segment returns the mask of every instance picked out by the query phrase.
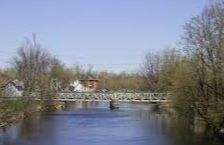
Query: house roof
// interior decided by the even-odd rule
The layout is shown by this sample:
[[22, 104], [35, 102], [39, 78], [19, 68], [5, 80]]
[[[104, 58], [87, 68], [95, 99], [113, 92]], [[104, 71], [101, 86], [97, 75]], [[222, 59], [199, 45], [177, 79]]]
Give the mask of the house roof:
[[0, 88], [4, 88], [6, 85], [10, 83], [14, 85], [15, 86], [22, 86], [23, 88], [24, 84], [22, 81], [16, 80], [8, 80], [8, 81], [1, 84], [0, 87]]
[[23, 82], [18, 80], [13, 80], [15, 81], [11, 81], [17, 86], [24, 86], [24, 83]]

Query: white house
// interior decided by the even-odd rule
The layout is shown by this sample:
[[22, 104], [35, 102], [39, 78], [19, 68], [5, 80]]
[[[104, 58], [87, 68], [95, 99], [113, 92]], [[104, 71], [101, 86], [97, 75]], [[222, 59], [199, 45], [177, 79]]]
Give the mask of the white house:
[[75, 81], [71, 83], [70, 82], [69, 89], [70, 91], [79, 92], [88, 92], [89, 90], [89, 88], [83, 86], [83, 84], [81, 84], [79, 80], [77, 80]]
[[4, 97], [17, 97], [22, 96], [24, 87], [24, 83], [21, 81], [16, 80], [12, 81], [11, 80], [9, 81], [5, 82], [7, 83], [2, 84], [0, 88], [1, 88], [1, 95]]

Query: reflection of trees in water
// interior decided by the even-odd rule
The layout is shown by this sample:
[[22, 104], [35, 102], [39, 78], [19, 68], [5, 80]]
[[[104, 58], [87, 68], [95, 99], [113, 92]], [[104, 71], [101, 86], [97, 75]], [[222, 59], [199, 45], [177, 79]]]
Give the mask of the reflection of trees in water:
[[41, 119], [40, 115], [32, 115], [34, 116], [24, 119], [22, 124], [20, 126], [19, 130], [20, 134], [19, 132], [21, 138], [31, 139], [33, 137], [41, 133], [41, 127], [40, 129], [41, 123]]
[[[171, 143], [183, 145], [190, 145], [188, 144], [195, 145], [201, 144], [206, 145], [215, 145], [222, 144], [217, 140], [218, 141], [211, 140], [204, 135], [204, 134], [198, 132], [194, 132], [200, 130], [202, 126], [201, 122], [199, 122], [195, 123], [196, 127], [192, 127], [192, 126], [189, 122], [189, 120], [185, 120], [184, 118], [180, 118], [174, 115], [171, 115], [167, 113], [163, 112], [161, 112], [156, 105], [153, 105], [147, 109], [143, 107], [142, 109], [140, 108], [134, 112], [134, 116], [140, 120], [141, 122], [140, 126], [141, 125], [143, 125], [144, 131], [148, 132], [147, 134], [159, 136], [162, 136], [166, 138], [166, 140], [170, 141]], [[206, 144], [204, 143], [207, 142]]]
[[34, 114], [33, 116], [26, 119], [22, 122], [17, 131], [20, 136], [19, 135], [18, 139], [23, 140], [34, 142], [41, 145], [44, 142], [48, 141], [49, 139], [54, 140], [55, 135], [57, 128], [58, 125], [60, 125], [57, 121], [57, 117], [52, 116], [51, 114], [45, 115], [38, 114]]
[[99, 106], [99, 102], [95, 102], [81, 101], [75, 101], [73, 102], [65, 102], [65, 110], [78, 109], [82, 109], [95, 108], [98, 104]]
[[12, 125], [10, 126], [6, 127], [8, 128], [3, 127], [5, 128], [0, 128], [0, 145], [8, 145], [8, 144], [10, 145], [16, 143], [19, 135], [17, 131], [18, 130], [18, 126], [16, 125]]
[[137, 116], [146, 129], [150, 130], [150, 134], [159, 135], [167, 134], [168, 128], [170, 121], [170, 119], [167, 114], [161, 114], [157, 112], [152, 108], [152, 110], [139, 110], [135, 112], [135, 116]]

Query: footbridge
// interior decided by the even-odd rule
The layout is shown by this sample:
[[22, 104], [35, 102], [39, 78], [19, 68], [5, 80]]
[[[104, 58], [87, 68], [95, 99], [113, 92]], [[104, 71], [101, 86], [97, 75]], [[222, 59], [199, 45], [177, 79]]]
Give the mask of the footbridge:
[[[41, 98], [37, 96], [33, 95], [29, 97], [30, 99], [35, 100], [43, 100], [62, 101], [109, 101], [115, 99], [121, 101], [148, 102], [166, 102], [170, 100], [170, 94], [168, 93], [128, 93], [124, 92], [120, 93], [101, 93], [89, 92], [91, 93], [83, 92], [58, 92], [55, 97], [45, 98]], [[3, 96], [5, 97], [0, 97], [0, 100], [15, 100], [23, 97], [11, 97]]]
[[170, 100], [170, 94], [168, 93], [128, 93], [124, 92], [118, 93], [81, 93], [77, 92], [73, 93], [69, 92], [59, 92], [56, 99], [55, 97], [54, 100], [63, 101], [109, 101], [115, 99], [120, 100], [118, 101], [123, 101], [140, 102], [166, 102]]
[[[108, 93], [84, 92], [57, 92], [55, 96], [56, 97], [42, 98], [38, 97], [37, 95], [33, 95], [28, 98], [31, 100], [41, 100], [54, 101], [65, 102], [86, 101], [106, 101], [110, 102], [110, 107], [111, 109], [115, 109], [119, 108], [119, 103], [120, 101], [131, 102], [140, 102], [159, 103], [166, 103], [170, 101], [170, 94], [168, 93], [129, 93], [125, 92], [117, 93], [118, 92]], [[5, 97], [0, 97], [0, 102], [6, 100], [11, 100], [22, 99], [22, 97], [9, 97], [3, 96]]]

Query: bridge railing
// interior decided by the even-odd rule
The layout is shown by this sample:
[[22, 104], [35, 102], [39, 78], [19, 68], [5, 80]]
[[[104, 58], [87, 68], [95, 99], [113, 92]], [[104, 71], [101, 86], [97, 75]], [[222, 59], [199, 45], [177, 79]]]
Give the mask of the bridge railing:
[[70, 92], [60, 92], [62, 93], [58, 93], [58, 98], [61, 99], [91, 99], [106, 100], [116, 98], [120, 100], [168, 100], [170, 96], [170, 94], [168, 93], [119, 93], [116, 92], [112, 93], [95, 93], [77, 92], [72, 93]]
[[[110, 100], [116, 98], [119, 100], [158, 100], [169, 100], [171, 95], [168, 93], [149, 93], [145, 92], [141, 93], [131, 93], [113, 92], [107, 93], [83, 92], [58, 92], [56, 96], [52, 98], [48, 98], [50, 100]], [[20, 98], [23, 98], [21, 97], [0, 97], [0, 100], [12, 100]], [[32, 99], [41, 100], [41, 98], [37, 96], [33, 96], [29, 98]], [[46, 98], [42, 100], [46, 100], [47, 98]]]

